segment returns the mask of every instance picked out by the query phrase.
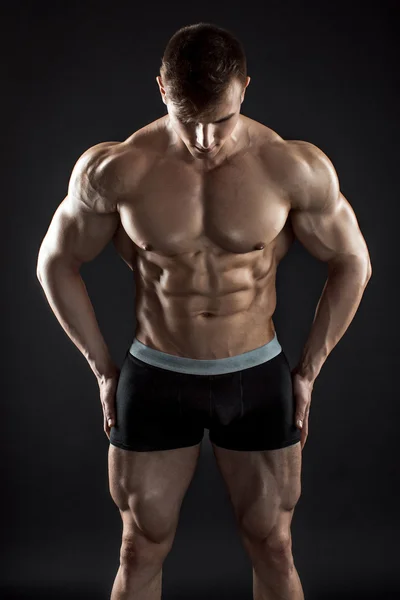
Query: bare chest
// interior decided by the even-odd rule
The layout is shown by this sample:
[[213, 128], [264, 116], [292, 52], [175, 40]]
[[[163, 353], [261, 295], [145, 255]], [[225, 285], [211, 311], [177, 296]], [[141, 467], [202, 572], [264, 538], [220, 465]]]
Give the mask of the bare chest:
[[121, 222], [126, 232], [138, 248], [153, 251], [162, 255], [172, 257], [180, 254], [202, 252], [208, 249], [221, 254], [227, 253], [242, 254], [268, 247], [285, 225], [289, 209], [285, 194], [277, 181], [255, 160], [245, 158], [209, 171], [200, 173], [174, 162], [160, 161], [145, 173], [135, 185], [130, 198], [120, 205]]

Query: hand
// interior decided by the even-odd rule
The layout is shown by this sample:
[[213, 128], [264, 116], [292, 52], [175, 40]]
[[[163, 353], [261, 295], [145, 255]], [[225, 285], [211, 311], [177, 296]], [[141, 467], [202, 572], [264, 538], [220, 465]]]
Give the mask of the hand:
[[292, 370], [293, 390], [296, 404], [295, 417], [295, 425], [301, 429], [301, 449], [303, 450], [308, 434], [308, 420], [310, 408], [312, 391], [313, 389], [314, 381], [304, 378], [298, 371], [298, 366]]
[[103, 428], [109, 440], [110, 438], [110, 428], [115, 425], [115, 396], [120, 373], [120, 369], [116, 366], [115, 373], [111, 376], [98, 379], [98, 383], [100, 392], [100, 396], [103, 412]]

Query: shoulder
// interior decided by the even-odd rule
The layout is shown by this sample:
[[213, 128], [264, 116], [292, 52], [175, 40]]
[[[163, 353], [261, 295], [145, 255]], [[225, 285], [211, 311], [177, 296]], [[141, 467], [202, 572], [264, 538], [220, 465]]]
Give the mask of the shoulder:
[[339, 181], [334, 165], [327, 155], [319, 148], [310, 142], [299, 140], [286, 140], [287, 175], [286, 183], [292, 209], [324, 211], [333, 208], [337, 203], [340, 193]]
[[128, 182], [125, 174], [126, 168], [127, 155], [131, 155], [133, 151], [123, 142], [109, 141], [99, 143], [84, 151], [74, 164], [71, 174], [68, 187], [68, 196], [78, 201], [83, 209], [102, 213], [113, 212], [117, 211], [118, 203], [121, 197], [127, 192]]
[[317, 146], [307, 141], [299, 140], [286, 140], [271, 129], [261, 137], [260, 147], [263, 163], [279, 186], [282, 192], [286, 197], [291, 209], [324, 211], [335, 205], [340, 194], [338, 177], [334, 166], [328, 156]]
[[130, 197], [140, 179], [148, 170], [157, 156], [162, 156], [165, 151], [166, 141], [160, 132], [160, 119], [139, 129], [122, 142], [115, 141], [101, 142], [87, 149], [77, 160], [72, 170], [68, 188], [68, 196], [79, 201], [82, 209], [103, 213], [119, 211], [119, 205], [125, 198]]

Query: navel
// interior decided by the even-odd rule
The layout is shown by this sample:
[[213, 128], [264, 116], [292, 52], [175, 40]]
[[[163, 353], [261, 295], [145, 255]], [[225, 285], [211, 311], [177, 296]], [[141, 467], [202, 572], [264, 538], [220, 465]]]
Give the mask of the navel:
[[261, 250], [265, 248], [265, 244], [261, 242], [257, 243], [254, 247], [255, 250]]

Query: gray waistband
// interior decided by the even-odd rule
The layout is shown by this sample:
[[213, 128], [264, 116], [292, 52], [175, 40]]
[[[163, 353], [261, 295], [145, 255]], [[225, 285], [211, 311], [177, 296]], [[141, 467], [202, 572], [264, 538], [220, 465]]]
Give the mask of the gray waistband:
[[241, 370], [258, 365], [273, 358], [281, 352], [282, 348], [275, 333], [274, 338], [266, 344], [253, 350], [237, 355], [225, 358], [208, 360], [191, 358], [168, 354], [145, 345], [136, 338], [134, 340], [129, 350], [130, 353], [137, 358], [151, 365], [172, 371], [191, 374], [206, 375], [211, 375], [222, 374]]

